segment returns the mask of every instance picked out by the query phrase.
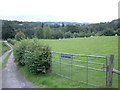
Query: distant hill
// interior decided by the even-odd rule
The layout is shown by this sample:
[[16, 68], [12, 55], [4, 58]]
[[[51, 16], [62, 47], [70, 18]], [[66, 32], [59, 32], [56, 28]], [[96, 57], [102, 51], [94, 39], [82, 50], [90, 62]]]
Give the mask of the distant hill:
[[[42, 22], [42, 23], [46, 23], [46, 24], [61, 24], [64, 23], [65, 25], [68, 25], [69, 24], [69, 25], [73, 25], [73, 24], [88, 25], [88, 24], [92, 24], [92, 23], [85, 22], [85, 23], [79, 23], [79, 22]], [[34, 22], [34, 23], [39, 23], [39, 22]], [[41, 22], [40, 23], [41, 23]]]
[[120, 17], [119, 19], [115, 19], [110, 22], [120, 22]]

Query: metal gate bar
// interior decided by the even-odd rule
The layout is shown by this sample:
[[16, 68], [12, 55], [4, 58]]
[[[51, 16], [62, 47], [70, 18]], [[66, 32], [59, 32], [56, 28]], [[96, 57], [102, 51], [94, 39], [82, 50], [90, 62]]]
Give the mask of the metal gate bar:
[[[80, 82], [94, 86], [98, 86], [97, 85], [89, 83], [88, 78], [88, 69], [99, 71], [107, 72], [105, 71], [108, 71], [103, 69], [105, 68], [101, 69], [96, 68], [88, 67], [88, 63], [102, 65], [104, 66], [102, 67], [107, 66], [107, 57], [106, 56], [102, 56], [88, 55], [73, 54], [66, 53], [54, 52], [51, 53], [53, 54], [57, 54], [60, 56], [58, 57], [57, 57], [53, 55], [52, 54], [52, 58], [61, 59], [57, 61], [56, 60], [52, 60], [52, 62], [57, 63], [59, 63], [60, 65], [60, 73], [52, 72], [60, 76], [73, 80], [76, 80], [71, 77], [74, 76], [72, 72], [73, 70], [73, 66], [76, 67], [85, 68], [86, 70], [86, 82], [82, 81], [78, 81]], [[70, 69], [71, 70], [70, 77], [67, 76], [62, 74], [62, 72], [61, 65], [66, 65], [71, 66]], [[101, 58], [105, 59], [106, 63], [101, 63], [93, 62], [87, 61], [90, 59], [87, 59], [92, 57], [97, 58]], [[81, 60], [77, 60], [73, 59], [73, 56], [77, 56], [86, 57], [86, 61]], [[86, 66], [76, 65], [72, 63], [72, 61], [77, 62], [82, 62], [86, 63]], [[71, 63], [67, 63], [61, 62], [62, 59], [71, 61]], [[107, 77], [106, 78], [107, 80]], [[107, 81], [106, 82], [107, 84]]]

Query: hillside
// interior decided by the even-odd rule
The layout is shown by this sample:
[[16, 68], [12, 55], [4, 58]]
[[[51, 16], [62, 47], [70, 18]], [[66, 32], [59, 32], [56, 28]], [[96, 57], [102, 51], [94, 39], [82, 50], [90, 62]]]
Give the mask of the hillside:
[[89, 23], [85, 23], [71, 22], [28, 22], [16, 21], [12, 21], [2, 20], [2, 26], [3, 24], [2, 31], [3, 39], [12, 38], [14, 38], [17, 33], [21, 31], [22, 32], [24, 33], [27, 38], [32, 38], [47, 39], [51, 39], [68, 38], [84, 37], [97, 36], [113, 36], [118, 35], [119, 37], [120, 33], [120, 29], [119, 20], [117, 19], [118, 20], [114, 20], [110, 22], [92, 23], [94, 24]]

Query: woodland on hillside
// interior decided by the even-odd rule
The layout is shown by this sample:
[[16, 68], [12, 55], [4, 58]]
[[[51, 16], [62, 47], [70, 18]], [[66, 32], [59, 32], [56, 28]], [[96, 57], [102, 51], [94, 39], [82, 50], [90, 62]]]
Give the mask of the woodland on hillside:
[[99, 36], [113, 36], [118, 35], [119, 37], [120, 33], [120, 19], [115, 19], [117, 20], [114, 20], [110, 22], [95, 23], [91, 24], [78, 24], [74, 23], [70, 24], [65, 22], [54, 23], [56, 22], [51, 23], [41, 22], [30, 22], [16, 21], [2, 20], [2, 39], [15, 38], [15, 35], [20, 32], [25, 33], [23, 34], [27, 37], [25, 38], [33, 38], [44, 39], [48, 39], [71, 38], [82, 37]]

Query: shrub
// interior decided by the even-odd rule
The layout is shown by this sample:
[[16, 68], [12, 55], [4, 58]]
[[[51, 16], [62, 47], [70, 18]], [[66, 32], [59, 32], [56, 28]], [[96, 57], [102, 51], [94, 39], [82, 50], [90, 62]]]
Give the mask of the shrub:
[[15, 39], [18, 41], [25, 39], [26, 37], [24, 33], [20, 31], [21, 32], [19, 32], [15, 35]]
[[25, 58], [24, 58], [26, 46], [27, 46], [28, 42], [27, 40], [23, 40], [25, 41], [17, 42], [14, 46], [14, 50], [15, 62], [17, 62], [17, 64], [24, 66], [25, 64]]
[[15, 45], [14, 53], [16, 53], [18, 54], [15, 54], [15, 58], [16, 56], [15, 61], [20, 64], [19, 65], [23, 64], [21, 65], [26, 65], [26, 66], [30, 72], [37, 74], [40, 73], [46, 73], [50, 71], [50, 64], [51, 56], [51, 52], [50, 48], [46, 45], [45, 45], [37, 39], [32, 39], [34, 40], [27, 39], [29, 40], [23, 40]]

